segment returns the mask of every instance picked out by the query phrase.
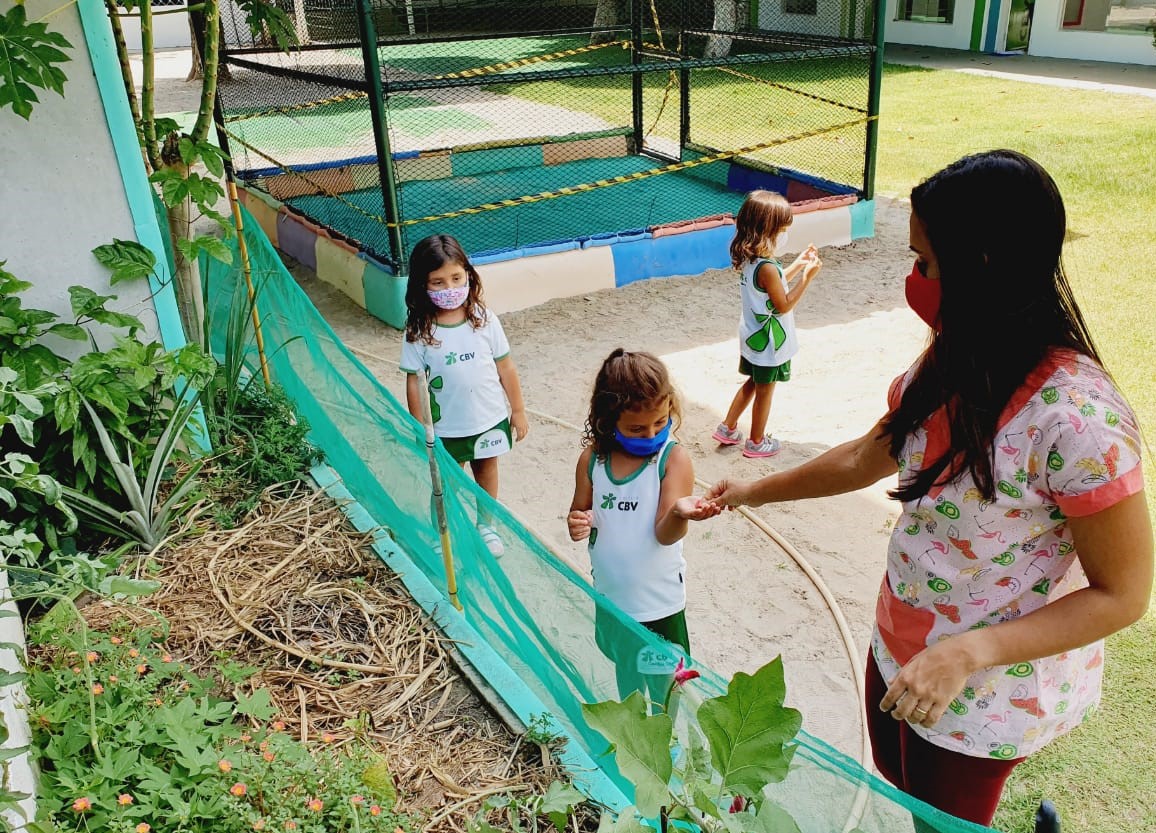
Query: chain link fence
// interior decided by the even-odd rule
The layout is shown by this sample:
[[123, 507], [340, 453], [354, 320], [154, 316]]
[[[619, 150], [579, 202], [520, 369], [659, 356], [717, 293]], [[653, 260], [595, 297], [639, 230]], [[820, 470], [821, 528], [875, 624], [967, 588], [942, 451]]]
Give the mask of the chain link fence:
[[223, 8], [224, 55], [235, 80], [219, 89], [227, 140], [239, 177], [384, 262], [402, 269], [414, 242], [433, 232], [455, 234], [472, 255], [625, 232], [736, 211], [747, 189], [774, 187], [794, 202], [833, 195], [871, 196], [880, 55], [875, 36], [877, 0], [456, 0], [279, 0], [300, 41], [288, 53], [276, 50], [263, 32], [252, 33], [229, 2]]

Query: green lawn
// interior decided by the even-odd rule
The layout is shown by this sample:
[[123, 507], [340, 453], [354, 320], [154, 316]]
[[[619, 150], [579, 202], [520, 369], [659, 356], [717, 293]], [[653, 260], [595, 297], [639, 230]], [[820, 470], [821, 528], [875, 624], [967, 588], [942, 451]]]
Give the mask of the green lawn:
[[[876, 188], [881, 196], [905, 197], [919, 180], [968, 152], [999, 147], [1018, 149], [1038, 159], [1057, 180], [1069, 212], [1070, 241], [1064, 257], [1068, 273], [1104, 358], [1134, 405], [1151, 441], [1156, 424], [1156, 384], [1152, 383], [1156, 343], [1156, 293], [1153, 289], [1153, 265], [1156, 261], [1156, 100], [986, 78], [950, 72], [888, 65], [884, 75]], [[1042, 795], [1054, 799], [1063, 814], [1065, 831], [1107, 833], [1156, 829], [1156, 671], [1156, 613], [1154, 609], [1142, 622], [1109, 640], [1105, 698], [1096, 718], [1018, 767], [1010, 783], [996, 825], [1009, 833], [1030, 833], [1032, 813]], [[505, 91], [536, 100], [559, 101], [558, 82], [568, 87], [567, 105], [623, 124], [621, 80], [596, 78], [527, 85]], [[713, 119], [696, 120], [691, 135], [707, 135], [718, 148], [747, 144], [747, 125], [728, 134], [726, 113], [751, 113], [738, 90], [749, 92], [749, 85], [737, 84], [733, 96], [723, 82], [710, 90]], [[789, 68], [791, 85], [825, 97], [854, 96], [856, 80], [849, 73], [825, 71], [829, 80], [805, 76], [806, 69]], [[647, 82], [648, 113], [656, 113], [665, 80], [655, 77]], [[833, 147], [813, 140], [807, 151], [813, 164]], [[660, 119], [659, 133], [671, 132], [677, 98]], [[1148, 475], [1148, 500], [1156, 523], [1156, 476]]]

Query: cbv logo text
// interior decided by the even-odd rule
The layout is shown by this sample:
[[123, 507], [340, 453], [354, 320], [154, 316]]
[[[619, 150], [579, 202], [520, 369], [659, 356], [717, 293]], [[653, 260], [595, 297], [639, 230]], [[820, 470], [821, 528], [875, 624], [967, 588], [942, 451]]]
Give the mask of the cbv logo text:
[[627, 501], [625, 500], [619, 501], [613, 493], [609, 493], [602, 496], [600, 508], [605, 509], [609, 509], [616, 508], [621, 511], [632, 511], [638, 509], [638, 501]]

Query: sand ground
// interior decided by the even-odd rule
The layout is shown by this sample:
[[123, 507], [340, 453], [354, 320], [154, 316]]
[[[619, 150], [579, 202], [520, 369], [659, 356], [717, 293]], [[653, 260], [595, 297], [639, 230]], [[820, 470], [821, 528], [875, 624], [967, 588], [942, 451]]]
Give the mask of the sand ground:
[[[839, 443], [862, 435], [884, 413], [887, 384], [910, 364], [924, 344], [927, 329], [905, 305], [902, 286], [912, 260], [906, 249], [908, 209], [903, 202], [879, 201], [876, 237], [822, 252], [825, 266], [796, 310], [800, 344], [791, 379], [776, 391], [769, 428], [783, 443], [782, 453], [769, 460], [747, 460], [734, 448], [720, 448], [710, 437], [742, 378], [737, 373], [738, 280], [732, 271], [644, 281], [619, 289], [562, 299], [502, 315], [530, 413], [530, 435], [502, 460], [500, 498], [549, 545], [585, 572], [585, 548], [568, 540], [564, 519], [571, 497], [580, 435], [569, 426], [584, 422], [594, 375], [605, 356], [616, 346], [655, 352], [668, 364], [681, 394], [684, 416], [678, 436], [693, 458], [697, 477], [710, 484], [724, 477], [751, 479], [798, 464]], [[790, 702], [804, 712], [806, 729], [856, 758], [863, 749], [855, 677], [832, 612], [800, 567], [757, 526], [733, 512], [693, 526], [684, 545], [688, 563], [688, 617], [694, 656], [724, 674], [754, 670], [780, 653], [786, 664]], [[865, 655], [894, 506], [885, 496], [886, 480], [873, 487], [833, 498], [763, 507], [755, 513], [792, 544], [830, 588], [848, 624], [860, 656]], [[373, 318], [295, 263], [293, 272], [346, 345], [355, 350], [380, 381], [404, 403], [404, 378], [397, 368], [403, 334]]]

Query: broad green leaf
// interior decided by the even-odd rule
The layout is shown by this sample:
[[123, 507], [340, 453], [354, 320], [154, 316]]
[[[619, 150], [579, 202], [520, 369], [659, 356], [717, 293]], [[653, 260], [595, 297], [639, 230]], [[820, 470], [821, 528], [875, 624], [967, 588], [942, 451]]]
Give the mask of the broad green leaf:
[[800, 833], [800, 829], [792, 816], [782, 807], [769, 800], [765, 800], [756, 815], [745, 813], [735, 815], [741, 818], [742, 828], [747, 833]]
[[61, 49], [72, 49], [72, 44], [59, 33], [49, 31], [46, 24], [41, 22], [28, 23], [26, 11], [22, 5], [17, 4], [0, 17], [0, 109], [8, 105], [18, 115], [26, 120], [30, 118], [34, 104], [39, 102], [35, 89], [50, 90], [62, 95], [66, 78], [62, 70], [54, 65], [67, 62], [71, 59]]
[[182, 136], [179, 140], [178, 145], [178, 149], [181, 160], [187, 166], [193, 165], [197, 160], [198, 153], [196, 143], [190, 138], [186, 136]]
[[122, 576], [110, 576], [101, 583], [101, 592], [108, 595], [122, 595], [136, 598], [150, 595], [160, 588], [161, 584], [157, 581], [132, 579]]
[[142, 323], [139, 318], [129, 314], [100, 308], [94, 310], [89, 314], [93, 320], [113, 328], [135, 331], [143, 327]]
[[34, 442], [32, 422], [24, 416], [16, 413], [12, 413], [7, 418], [12, 424], [19, 439], [26, 445], [33, 446]]
[[570, 814], [576, 806], [585, 800], [585, 796], [572, 786], [564, 784], [559, 781], [553, 781], [542, 798], [539, 811], [549, 818], [559, 833], [564, 833]]
[[252, 717], [262, 722], [268, 721], [276, 714], [277, 710], [272, 704], [270, 694], [267, 689], [257, 689], [251, 697], [239, 693], [236, 700], [236, 710], [240, 714]]
[[47, 332], [54, 335], [71, 340], [84, 341], [88, 339], [88, 333], [83, 328], [73, 324], [63, 323], [58, 323], [49, 328]]
[[156, 256], [152, 251], [138, 242], [114, 239], [114, 243], [97, 247], [93, 252], [99, 262], [111, 270], [110, 284], [114, 285], [124, 281], [135, 280], [149, 276], [153, 272], [156, 265]]
[[297, 43], [296, 31], [287, 14], [275, 5], [264, 0], [237, 0], [237, 4], [241, 9], [249, 26], [251, 34], [256, 38], [272, 37], [278, 49], [284, 50]]
[[73, 315], [78, 319], [88, 316], [90, 312], [101, 307], [110, 300], [114, 300], [114, 296], [103, 296], [84, 286], [74, 285], [68, 288]]
[[615, 818], [605, 811], [600, 818], [597, 833], [655, 833], [654, 829], [646, 826], [638, 816], [638, 812], [634, 806], [627, 806]]
[[783, 705], [786, 690], [782, 659], [776, 658], [751, 675], [740, 672], [731, 679], [726, 694], [703, 702], [698, 711], [699, 723], [710, 742], [712, 761], [725, 790], [757, 794], [768, 784], [780, 781], [786, 776], [795, 748], [784, 746], [797, 735], [802, 723], [801, 712]]
[[670, 791], [668, 785], [672, 772], [672, 762], [670, 749], [673, 727], [671, 718], [668, 714], [648, 715], [646, 700], [639, 691], [634, 691], [623, 702], [611, 701], [582, 705], [582, 711], [589, 725], [608, 739], [621, 773], [632, 782], [635, 788], [635, 803], [643, 816], [652, 817], [658, 814], [660, 807], [670, 803]]
[[27, 679], [28, 675], [26, 672], [12, 672], [0, 670], [0, 687], [4, 687], [21, 682]]
[[710, 782], [712, 775], [710, 753], [702, 736], [696, 727], [690, 724], [686, 748], [686, 769], [684, 780], [690, 784], [700, 784], [704, 785]]

